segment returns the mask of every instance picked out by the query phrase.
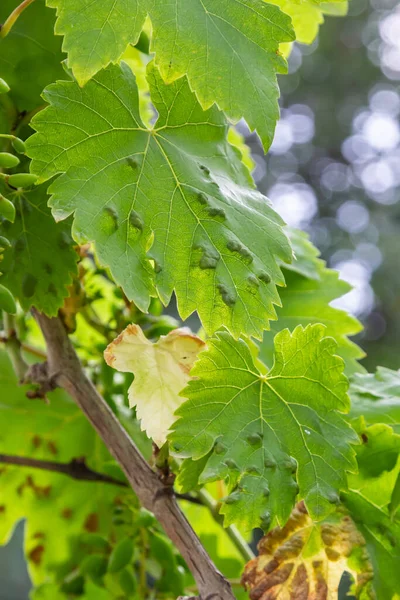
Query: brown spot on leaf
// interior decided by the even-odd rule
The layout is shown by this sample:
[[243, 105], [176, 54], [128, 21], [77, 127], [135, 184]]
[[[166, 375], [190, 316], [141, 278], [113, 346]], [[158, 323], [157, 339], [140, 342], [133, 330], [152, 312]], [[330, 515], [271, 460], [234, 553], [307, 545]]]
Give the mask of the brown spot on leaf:
[[32, 536], [33, 539], [44, 539], [46, 536], [44, 532], [43, 532], [37, 531], [39, 532], [35, 532]]
[[84, 529], [89, 532], [95, 532], [98, 530], [99, 526], [99, 521], [98, 516], [96, 513], [93, 513], [89, 514], [85, 521], [84, 525]]
[[53, 455], [57, 455], [58, 453], [58, 449], [56, 445], [53, 441], [49, 440], [47, 444], [49, 450]]
[[291, 592], [290, 600], [307, 600], [309, 597], [309, 585], [307, 571], [304, 564], [300, 564], [295, 573], [293, 579], [291, 587]]
[[43, 553], [45, 549], [44, 545], [40, 544], [36, 546], [29, 552], [28, 556], [29, 560], [30, 560], [37, 565], [40, 565], [42, 558]]
[[4, 505], [0, 505], [0, 514], [5, 512], [6, 510], [6, 506]]
[[17, 487], [17, 494], [21, 496], [26, 488], [30, 488], [35, 494], [39, 498], [46, 498], [50, 495], [52, 487], [51, 485], [45, 486], [40, 486], [35, 484], [34, 479], [30, 474], [24, 482]]
[[36, 435], [32, 438], [32, 446], [33, 444], [34, 448], [38, 448], [41, 444], [42, 442], [42, 438], [40, 436]]
[[62, 518], [63, 518], [68, 520], [72, 518], [73, 512], [71, 508], [66, 508], [62, 510], [61, 513]]
[[[348, 570], [355, 579], [357, 596], [374, 597], [371, 586], [372, 570], [365, 546], [365, 541], [350, 517], [346, 515], [339, 520], [332, 520], [321, 524], [313, 523], [302, 501], [296, 506], [284, 528], [276, 527], [261, 539], [258, 545], [259, 556], [246, 565], [241, 582], [248, 591], [250, 600], [316, 600], [328, 600], [328, 589], [331, 597], [336, 597], [343, 572]], [[347, 558], [357, 551], [358, 558], [356, 567], [353, 561], [349, 563]]]

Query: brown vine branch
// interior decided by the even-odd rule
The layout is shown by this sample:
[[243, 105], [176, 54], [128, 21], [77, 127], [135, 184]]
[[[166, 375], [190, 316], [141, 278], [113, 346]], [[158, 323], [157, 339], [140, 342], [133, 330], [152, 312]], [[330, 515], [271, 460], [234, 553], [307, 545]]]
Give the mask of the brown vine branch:
[[[103, 473], [98, 472], [91, 469], [86, 465], [85, 458], [74, 458], [68, 463], [62, 463], [54, 461], [50, 461], [21, 456], [4, 454], [0, 454], [0, 463], [16, 466], [35, 468], [58, 473], [63, 474], [77, 480], [109, 483], [123, 487], [130, 487], [128, 483], [124, 481], [116, 479]], [[188, 494], [182, 494], [174, 492], [176, 498], [190, 502], [199, 505], [204, 506], [202, 500]]]
[[100, 482], [108, 483], [124, 487], [127, 487], [127, 483], [102, 473], [94, 471], [87, 466], [84, 458], [75, 458], [67, 463], [63, 463], [38, 459], [27, 457], [4, 454], [0, 454], [0, 463], [18, 466], [34, 468], [63, 474], [77, 480]]
[[47, 344], [48, 364], [47, 368], [49, 378], [67, 391], [74, 399], [103, 440], [111, 453], [121, 466], [131, 486], [142, 505], [153, 513], [181, 554], [192, 573], [196, 582], [201, 600], [235, 600], [230, 584], [216, 568], [177, 503], [171, 487], [163, 485], [156, 473], [152, 470], [107, 404], [97, 391], [84, 372], [61, 321], [57, 318], [49, 318], [35, 310], [34, 315], [43, 333]]
[[0, 37], [6, 37], [19, 17], [22, 13], [34, 0], [25, 0], [15, 8], [6, 20], [4, 24], [0, 25]]

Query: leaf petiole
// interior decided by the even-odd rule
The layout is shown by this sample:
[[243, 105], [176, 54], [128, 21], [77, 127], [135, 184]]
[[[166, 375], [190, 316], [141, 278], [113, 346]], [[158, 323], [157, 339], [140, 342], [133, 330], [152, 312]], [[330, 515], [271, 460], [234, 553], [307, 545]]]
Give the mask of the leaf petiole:
[[20, 4], [19, 4], [9, 16], [6, 20], [4, 24], [0, 26], [0, 37], [2, 38], [6, 37], [19, 17], [22, 13], [34, 0], [25, 0]]

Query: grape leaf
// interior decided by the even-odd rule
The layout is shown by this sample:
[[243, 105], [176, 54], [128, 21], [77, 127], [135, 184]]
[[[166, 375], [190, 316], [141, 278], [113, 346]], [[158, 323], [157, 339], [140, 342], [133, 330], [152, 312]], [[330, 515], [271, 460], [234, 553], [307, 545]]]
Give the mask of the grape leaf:
[[393, 600], [400, 589], [400, 576], [398, 566], [400, 559], [400, 522], [397, 511], [398, 501], [398, 485], [400, 469], [399, 451], [400, 429], [400, 373], [379, 366], [375, 374], [356, 374], [352, 377], [350, 391], [352, 406], [350, 417], [355, 428], [360, 434], [363, 444], [357, 448], [357, 457], [360, 469], [358, 474], [349, 476], [349, 491], [343, 494], [343, 499], [351, 514], [365, 538], [374, 568], [374, 586], [379, 600]]
[[234, 121], [245, 118], [251, 130], [256, 129], [266, 151], [272, 142], [276, 122], [279, 117], [278, 101], [279, 91], [275, 74], [287, 71], [286, 61], [279, 52], [279, 43], [293, 41], [294, 35], [290, 19], [276, 7], [259, 0], [197, 0], [189, 4], [184, 0], [177, 0], [173, 3], [155, 2], [156, 9], [149, 12], [154, 28], [152, 48], [163, 79], [169, 83], [186, 74], [203, 107], [208, 108], [215, 102]]
[[295, 40], [290, 18], [276, 7], [259, 0], [201, 0], [165, 2], [158, 0], [107, 0], [95, 8], [90, 0], [48, 0], [48, 4], [57, 9], [56, 33], [64, 35], [63, 49], [68, 52], [68, 64], [80, 84], [84, 84], [103, 67], [119, 60], [129, 42], [133, 44], [137, 42], [147, 13], [153, 25], [152, 50], [165, 82], [170, 83], [186, 75], [203, 108], [208, 109], [215, 103], [235, 121], [244, 116], [252, 130], [256, 128], [266, 150], [271, 144], [276, 122], [279, 117], [278, 99], [279, 95], [276, 74], [287, 72], [286, 62], [279, 52], [279, 43]]
[[312, 517], [321, 519], [331, 512], [338, 501], [338, 491], [346, 486], [346, 470], [355, 470], [354, 451], [349, 444], [358, 438], [339, 413], [348, 411], [347, 381], [343, 374], [343, 361], [333, 353], [337, 345], [332, 338], [324, 338], [325, 328], [322, 324], [304, 328], [299, 325], [291, 335], [286, 329], [275, 336], [275, 363], [266, 376], [259, 372], [254, 364], [250, 350], [243, 340], [236, 341], [226, 332], [221, 332], [207, 343], [209, 349], [201, 354], [190, 374], [194, 377], [182, 394], [189, 399], [177, 411], [178, 418], [169, 437], [173, 452], [180, 456], [198, 460], [213, 449], [199, 482], [228, 478], [229, 496], [225, 499], [222, 510], [226, 523], [238, 522], [249, 528], [261, 525], [266, 531], [272, 523], [281, 524], [287, 520], [298, 492], [305, 501]]
[[141, 421], [142, 428], [153, 441], [160, 447], [165, 443], [167, 434], [171, 425], [174, 421], [174, 413], [184, 400], [178, 395], [190, 379], [189, 373], [198, 353], [206, 345], [201, 339], [184, 329], [177, 329], [162, 337], [154, 344], [148, 340], [139, 326], [132, 324], [127, 327], [107, 348], [104, 354], [107, 364], [119, 371], [134, 373], [135, 377], [128, 391], [130, 407], [136, 407], [138, 417]]
[[352, 425], [360, 436], [362, 444], [356, 448], [358, 465], [360, 473], [367, 477], [376, 477], [384, 471], [391, 471], [396, 465], [400, 452], [400, 435], [396, 434], [391, 427], [383, 423], [377, 423], [366, 427], [365, 419], [361, 418], [356, 422], [352, 421]]
[[258, 545], [259, 555], [247, 564], [241, 581], [249, 591], [251, 600], [300, 600], [337, 600], [340, 581], [345, 571], [351, 573], [356, 581], [356, 590], [357, 598], [374, 598], [371, 588], [372, 569], [365, 546], [365, 541], [348, 515], [335, 514], [330, 519], [316, 525], [309, 516], [303, 503], [299, 503], [292, 512], [291, 516], [283, 528], [277, 527], [262, 538]]
[[323, 0], [268, 0], [269, 3], [279, 6], [283, 12], [291, 17], [293, 26], [296, 36], [296, 41], [305, 44], [311, 44], [318, 35], [319, 27], [324, 21], [324, 14], [339, 15], [345, 15], [347, 12], [348, 4], [346, 0], [335, 0], [331, 3], [324, 2]]
[[396, 434], [400, 434], [400, 372], [392, 370], [382, 367], [378, 367], [375, 374], [356, 374], [352, 377], [349, 391], [351, 398], [351, 410], [350, 417], [355, 418], [362, 416], [368, 424], [379, 423], [385, 423], [391, 426], [393, 430]]
[[56, 224], [47, 205], [48, 196], [46, 192], [47, 186], [43, 185], [29, 191], [18, 190], [8, 195], [16, 206], [16, 218], [13, 224], [6, 220], [0, 220], [0, 234], [9, 240], [11, 247], [4, 250], [4, 258], [0, 265], [2, 275], [0, 279], [1, 284], [8, 288], [19, 301], [23, 309], [27, 311], [32, 306], [51, 316], [56, 315], [68, 293], [67, 289], [76, 270], [78, 256], [73, 247], [73, 241], [70, 234], [70, 221]]
[[[327, 328], [327, 334], [335, 339], [338, 344], [338, 353], [345, 361], [346, 373], [350, 374], [363, 369], [357, 361], [364, 357], [364, 351], [347, 337], [358, 333], [363, 327], [356, 318], [342, 310], [329, 306], [332, 301], [346, 293], [351, 289], [349, 284], [339, 279], [339, 275], [336, 271], [325, 268], [323, 261], [319, 261], [318, 279], [312, 279], [295, 272], [289, 272], [285, 269], [285, 276], [287, 287], [280, 291], [282, 307], [277, 309], [278, 321], [271, 324], [271, 331], [265, 332], [260, 349], [260, 358], [267, 364], [271, 364], [273, 353], [273, 337], [275, 333], [287, 327], [291, 329], [300, 324], [304, 326], [310, 323], [323, 323]], [[299, 263], [303, 262], [303, 257]]]
[[34, 117], [33, 125], [38, 132], [28, 140], [28, 153], [33, 158], [32, 169], [44, 181], [59, 173], [63, 173], [51, 186], [53, 214], [60, 220], [75, 211], [74, 234], [79, 241], [94, 240], [100, 261], [109, 266], [115, 279], [141, 310], [147, 310], [155, 286], [162, 301], [167, 304], [175, 288], [179, 311], [184, 319], [197, 309], [207, 332], [213, 332], [224, 324], [237, 336], [244, 332], [258, 337], [276, 313], [272, 305], [280, 302], [275, 285], [282, 285], [284, 280], [277, 260], [291, 262], [291, 248], [281, 226], [282, 222], [265, 197], [254, 190], [236, 149], [226, 143], [227, 122], [216, 108], [203, 112], [184, 78], [168, 86], [164, 85], [155, 66], [151, 64], [148, 71], [151, 95], [159, 117], [153, 129], [146, 129], [140, 119], [135, 78], [126, 64], [104, 70], [82, 89], [74, 82], [62, 82], [48, 88], [44, 98], [52, 105]]
[[343, 494], [344, 502], [357, 526], [363, 535], [366, 541], [374, 572], [373, 584], [378, 600], [397, 600], [400, 587], [400, 572], [398, 567], [400, 563], [400, 522], [397, 516], [390, 516], [389, 511], [390, 502], [398, 474], [399, 466], [390, 472], [385, 472], [378, 478], [364, 478], [362, 474], [352, 475], [349, 479], [349, 491]]
[[[22, 518], [26, 518], [27, 522], [24, 545], [30, 573], [35, 584], [42, 582], [56, 566], [64, 562], [70, 556], [70, 543], [74, 536], [88, 531], [108, 534], [112, 529], [111, 521], [114, 502], [128, 492], [114, 485], [95, 482], [77, 481], [59, 473], [11, 465], [0, 465], [0, 542], [5, 543], [11, 534], [15, 523]], [[0, 431], [0, 452], [15, 455], [67, 463], [74, 458], [85, 457], [89, 467], [97, 471], [106, 472], [106, 466], [112, 458], [80, 410], [64, 392], [58, 390], [49, 394], [50, 405], [25, 398], [27, 386], [19, 387], [8, 357], [4, 351], [0, 351], [0, 387], [2, 391], [0, 403], [2, 422], [8, 424]]]
[[351, 424], [359, 435], [362, 443], [357, 449], [357, 456], [360, 472], [366, 477], [376, 477], [384, 471], [390, 471], [395, 467], [400, 451], [400, 373], [379, 366], [375, 374], [356, 374], [352, 377], [349, 392], [352, 403], [350, 415]]
[[289, 264], [283, 264], [284, 268], [288, 269], [310, 279], [321, 280], [321, 269], [324, 264], [319, 258], [320, 252], [311, 242], [307, 233], [299, 229], [290, 227], [286, 227], [285, 230], [292, 246], [295, 259]]
[[143, 27], [147, 11], [147, 0], [104, 0], [100, 3], [93, 4], [93, 0], [47, 0], [47, 5], [56, 9], [57, 17], [55, 33], [64, 36], [63, 50], [68, 53], [67, 65], [72, 70], [77, 80], [82, 85], [100, 70], [111, 62], [116, 63], [121, 57], [129, 43], [135, 44], [138, 40]]
[[[61, 63], [64, 57], [61, 51], [61, 40], [53, 35], [55, 16], [54, 11], [46, 8], [44, 0], [36, 0], [28, 9], [21, 14], [9, 33], [5, 38], [0, 38], [0, 77], [6, 80], [11, 89], [9, 94], [19, 111], [35, 109], [41, 102], [40, 95], [45, 86], [57, 79], [66, 78]], [[9, 14], [18, 6], [16, 0], [2, 0], [0, 4], [0, 23], [4, 23]]]

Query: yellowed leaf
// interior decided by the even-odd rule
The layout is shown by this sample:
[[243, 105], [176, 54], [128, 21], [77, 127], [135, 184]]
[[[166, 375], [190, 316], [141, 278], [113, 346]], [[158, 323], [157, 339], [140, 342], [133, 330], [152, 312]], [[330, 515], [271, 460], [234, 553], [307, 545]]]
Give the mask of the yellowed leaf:
[[119, 371], [133, 373], [135, 378], [129, 389], [129, 403], [131, 407], [136, 407], [138, 417], [141, 421], [142, 428], [159, 447], [166, 441], [166, 437], [170, 427], [175, 420], [174, 413], [185, 399], [179, 396], [179, 392], [185, 387], [190, 378], [190, 371], [199, 351], [205, 347], [205, 342], [185, 328], [174, 330], [159, 339], [156, 343], [150, 342], [138, 325], [131, 324], [107, 347], [104, 354], [107, 364]]
[[337, 600], [339, 584], [344, 571], [350, 572], [355, 580], [357, 598], [370, 599], [375, 597], [371, 586], [372, 570], [367, 553], [364, 539], [349, 516], [338, 514], [319, 524], [315, 524], [309, 516], [302, 501], [295, 508], [285, 526], [275, 528], [262, 538], [258, 545], [259, 555], [247, 564], [241, 581], [249, 593], [250, 600]]

